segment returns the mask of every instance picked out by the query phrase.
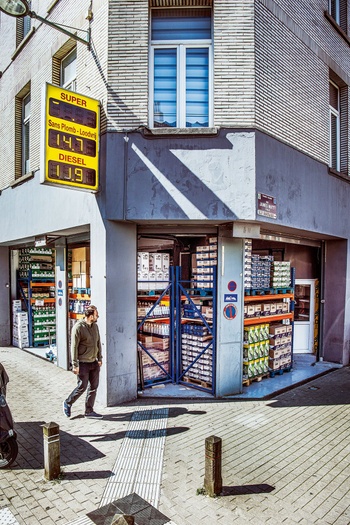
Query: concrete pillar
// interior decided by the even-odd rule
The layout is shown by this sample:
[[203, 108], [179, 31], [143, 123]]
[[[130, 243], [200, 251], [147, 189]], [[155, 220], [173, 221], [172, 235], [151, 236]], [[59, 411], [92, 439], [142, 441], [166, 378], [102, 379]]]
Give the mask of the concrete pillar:
[[100, 377], [100, 385], [97, 392], [97, 402], [107, 406], [112, 406], [137, 398], [137, 340], [136, 336], [137, 324], [136, 286], [137, 280], [137, 228], [135, 224], [112, 221], [102, 221], [98, 216], [91, 226], [91, 302], [98, 307], [100, 316], [98, 323], [101, 337], [103, 357], [103, 364]]
[[66, 253], [66, 239], [63, 238], [56, 242], [55, 248], [56, 250], [56, 268], [55, 272], [56, 288], [56, 336], [57, 358], [57, 365], [68, 371], [69, 365], [69, 352], [67, 347], [68, 343], [67, 333], [68, 315], [68, 303], [67, 292], [68, 288], [67, 284]]
[[10, 314], [11, 310], [10, 301], [10, 272], [9, 249], [8, 247], [0, 247], [0, 346], [7, 346], [11, 345], [11, 323]]
[[44, 453], [44, 475], [47, 480], [52, 480], [58, 478], [60, 474], [60, 446], [59, 425], [53, 422], [43, 425]]
[[243, 248], [244, 239], [232, 238], [232, 228], [228, 231], [220, 231], [218, 242], [217, 293], [217, 348], [216, 371], [216, 396], [219, 397], [242, 392], [242, 381], [243, 359], [242, 347], [243, 335], [244, 301], [244, 287], [243, 278], [244, 272], [243, 263], [244, 259]]
[[340, 363], [346, 366], [349, 362], [349, 325], [345, 324], [345, 319], [350, 317], [347, 285], [348, 287], [347, 268], [349, 267], [347, 241], [341, 240], [339, 241], [327, 241], [325, 249], [324, 288], [323, 293], [324, 303], [323, 348], [322, 347], [324, 361]]

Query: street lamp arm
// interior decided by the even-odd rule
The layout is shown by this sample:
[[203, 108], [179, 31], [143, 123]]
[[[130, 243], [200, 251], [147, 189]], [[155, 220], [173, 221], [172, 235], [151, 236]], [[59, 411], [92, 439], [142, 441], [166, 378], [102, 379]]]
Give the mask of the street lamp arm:
[[90, 28], [87, 30], [72, 28], [70, 29], [74, 29], [77, 31], [83, 31], [86, 35], [85, 39], [72, 32], [64, 28], [70, 26], [64, 26], [50, 21], [42, 17], [33, 11], [29, 11], [28, 16], [37, 20], [53, 28], [82, 43], [86, 45], [90, 48], [91, 36], [91, 32]]

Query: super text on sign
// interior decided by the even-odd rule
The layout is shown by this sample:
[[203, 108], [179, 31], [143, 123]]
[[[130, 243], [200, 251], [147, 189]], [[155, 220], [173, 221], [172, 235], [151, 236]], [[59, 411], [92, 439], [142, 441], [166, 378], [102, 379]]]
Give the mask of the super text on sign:
[[71, 186], [76, 188], [97, 191], [98, 187], [98, 162], [99, 140], [99, 101], [65, 90], [59, 87], [46, 84], [44, 101], [45, 113], [45, 128], [43, 150], [44, 177], [42, 182], [50, 184]]

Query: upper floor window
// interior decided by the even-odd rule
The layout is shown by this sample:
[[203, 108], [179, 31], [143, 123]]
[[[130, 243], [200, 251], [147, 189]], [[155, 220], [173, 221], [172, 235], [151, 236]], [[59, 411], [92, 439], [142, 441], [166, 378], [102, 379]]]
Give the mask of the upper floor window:
[[332, 17], [342, 29], [347, 34], [347, 0], [329, 0], [328, 11]]
[[150, 127], [212, 127], [212, 47], [211, 10], [204, 8], [182, 9], [156, 9], [152, 11], [151, 32], [151, 57], [150, 122]]
[[331, 82], [329, 84], [329, 93], [330, 115], [330, 167], [340, 172], [340, 94], [338, 86], [335, 83]]
[[76, 46], [72, 51], [62, 58], [61, 63], [61, 71], [60, 78], [61, 80], [60, 85], [66, 89], [76, 91], [76, 65], [77, 59]]
[[30, 93], [22, 99], [22, 175], [29, 173], [30, 169], [29, 147], [30, 139], [30, 128], [31, 106], [31, 98]]
[[340, 77], [330, 70], [329, 91], [329, 123], [330, 145], [330, 155], [329, 166], [335, 170], [345, 175], [349, 175], [349, 150], [348, 146], [349, 142], [349, 121], [348, 86]]
[[30, 83], [28, 83], [18, 94], [15, 99], [15, 180], [29, 173], [30, 173], [30, 130], [31, 108], [31, 102]]
[[[32, 23], [31, 21], [31, 17], [27, 15], [27, 16], [19, 18], [17, 18], [16, 23], [16, 45], [18, 46], [21, 42], [27, 35], [30, 32]], [[29, 9], [31, 9], [31, 2], [28, 2]]]

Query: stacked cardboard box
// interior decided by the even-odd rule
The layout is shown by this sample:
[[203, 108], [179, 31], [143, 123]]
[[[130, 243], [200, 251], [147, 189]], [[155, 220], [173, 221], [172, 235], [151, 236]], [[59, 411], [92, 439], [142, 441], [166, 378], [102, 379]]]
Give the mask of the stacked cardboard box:
[[268, 370], [269, 342], [269, 323], [263, 323], [258, 325], [248, 326], [244, 328], [243, 360], [243, 380], [252, 379], [252, 378], [266, 374]]
[[195, 261], [192, 269], [194, 285], [196, 288], [207, 289], [213, 289], [213, 267], [217, 266], [217, 237], [208, 237], [208, 243], [204, 245], [200, 245], [196, 247]]
[[90, 247], [72, 248], [72, 270], [73, 289], [90, 289]]
[[168, 285], [169, 279], [169, 271], [170, 257], [169, 253], [138, 252], [138, 290], [163, 290]]
[[292, 325], [278, 324], [273, 324], [270, 326], [269, 339], [269, 368], [273, 371], [291, 367], [292, 339]]
[[247, 289], [251, 289], [252, 287], [252, 240], [250, 239], [245, 239], [244, 244], [244, 288]]
[[271, 266], [271, 286], [275, 288], [278, 287], [289, 287], [291, 283], [291, 267], [289, 261], [274, 261]]
[[[143, 376], [145, 381], [163, 378], [165, 375], [164, 371], [169, 372], [169, 338], [163, 338], [151, 335], [138, 334], [138, 339], [142, 346], [138, 345], [141, 348], [142, 356]], [[147, 349], [148, 353], [143, 349]]]
[[[208, 383], [212, 383], [213, 366], [212, 351], [212, 336], [204, 325], [188, 323], [182, 325], [181, 358], [183, 372], [190, 366], [189, 370], [186, 372], [185, 377], [191, 379]], [[202, 351], [205, 350], [199, 359], [194, 363], [195, 360]]]
[[13, 336], [12, 340], [14, 346], [21, 348], [29, 346], [28, 323], [28, 313], [21, 310], [21, 300], [15, 300], [12, 302], [13, 322]]

